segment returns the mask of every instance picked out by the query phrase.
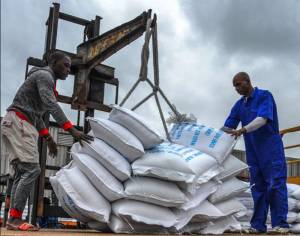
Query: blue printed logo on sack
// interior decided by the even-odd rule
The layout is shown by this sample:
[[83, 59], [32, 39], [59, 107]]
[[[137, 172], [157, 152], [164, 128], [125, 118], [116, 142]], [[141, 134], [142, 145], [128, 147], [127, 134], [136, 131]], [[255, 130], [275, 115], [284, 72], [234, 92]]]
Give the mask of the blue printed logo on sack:
[[177, 140], [181, 138], [183, 131], [189, 131], [189, 132], [193, 130], [193, 128], [199, 126], [196, 124], [185, 123], [181, 123], [179, 124], [174, 124], [172, 127], [171, 132], [170, 130], [170, 135], [172, 138]]
[[223, 130], [222, 132], [221, 130], [217, 132], [209, 145], [210, 148], [214, 148], [218, 141], [221, 136], [222, 136], [223, 132]]
[[178, 126], [176, 132], [176, 139], [179, 139], [182, 135], [183, 129], [184, 131], [185, 125], [183, 124], [179, 125]]
[[200, 129], [196, 129], [192, 138], [192, 140], [190, 144], [192, 146], [193, 146], [197, 143], [200, 133]]
[[187, 131], [192, 131], [192, 127], [194, 129], [194, 133], [192, 137], [192, 139], [190, 145], [191, 146], [195, 146], [198, 141], [199, 141], [199, 137], [201, 133], [201, 130], [206, 126], [202, 125], [192, 124], [190, 129], [187, 129]]
[[176, 155], [182, 158], [184, 158], [185, 161], [188, 162], [202, 155], [203, 154], [201, 151], [191, 148], [185, 147], [181, 145], [170, 143], [163, 143], [159, 145], [158, 145], [155, 147], [147, 151], [147, 152], [152, 153], [159, 153], [157, 152], [164, 153], [168, 153]]
[[202, 152], [198, 152], [198, 153], [193, 154], [185, 158], [185, 161], [189, 162], [189, 161], [193, 160], [193, 159], [198, 157], [202, 155], [203, 153]]

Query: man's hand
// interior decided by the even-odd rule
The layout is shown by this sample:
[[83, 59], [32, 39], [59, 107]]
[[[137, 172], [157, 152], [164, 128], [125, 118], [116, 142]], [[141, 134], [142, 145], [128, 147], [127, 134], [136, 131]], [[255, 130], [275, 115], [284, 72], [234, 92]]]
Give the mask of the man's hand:
[[235, 139], [236, 139], [243, 134], [246, 133], [247, 130], [243, 127], [244, 128], [242, 128], [238, 130], [226, 130], [225, 132], [229, 134], [232, 134], [230, 135], [235, 137]]
[[46, 139], [48, 148], [49, 150], [49, 155], [53, 157], [54, 158], [57, 154], [57, 145], [53, 139], [51, 135], [47, 135], [49, 136], [43, 137]]
[[79, 142], [81, 146], [83, 145], [82, 141], [84, 141], [88, 143], [89, 143], [94, 140], [94, 137], [91, 136], [83, 133], [83, 132], [77, 130], [76, 128], [72, 127], [69, 131], [72, 136], [73, 136], [76, 141], [80, 141]]

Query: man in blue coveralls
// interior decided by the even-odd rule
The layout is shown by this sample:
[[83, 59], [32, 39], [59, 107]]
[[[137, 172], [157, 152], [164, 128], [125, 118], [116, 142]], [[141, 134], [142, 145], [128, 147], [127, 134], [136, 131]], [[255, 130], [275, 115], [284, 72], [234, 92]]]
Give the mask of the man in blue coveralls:
[[[233, 77], [233, 85], [238, 93], [242, 96], [234, 105], [226, 121], [222, 130], [236, 137], [236, 138], [243, 134], [245, 143], [247, 160], [250, 174], [250, 184], [254, 186], [251, 189], [254, 205], [254, 210], [251, 222], [251, 228], [247, 231], [250, 233], [263, 233], [267, 231], [266, 222], [269, 206], [271, 211], [272, 233], [287, 233], [289, 225], [286, 220], [288, 211], [288, 200], [286, 183], [287, 173], [287, 169], [282, 140], [279, 133], [279, 129], [276, 105], [272, 94], [268, 91], [253, 87], [248, 74], [244, 72], [240, 72]], [[236, 130], [240, 121], [243, 128]]]

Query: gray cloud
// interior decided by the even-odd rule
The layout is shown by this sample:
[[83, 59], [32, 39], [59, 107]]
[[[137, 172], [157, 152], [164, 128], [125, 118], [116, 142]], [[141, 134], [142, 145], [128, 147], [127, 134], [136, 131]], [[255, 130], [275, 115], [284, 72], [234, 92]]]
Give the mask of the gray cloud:
[[[96, 14], [102, 16], [101, 33], [132, 19], [151, 7], [158, 15], [158, 38], [161, 87], [171, 101], [183, 113], [194, 113], [200, 122], [215, 127], [221, 127], [232, 105], [239, 97], [233, 89], [231, 82], [233, 75], [239, 71], [247, 71], [251, 76], [254, 85], [272, 91], [277, 103], [281, 129], [299, 125], [300, 111], [298, 103], [299, 97], [300, 70], [298, 64], [300, 60], [300, 17], [298, 13], [300, 9], [300, 2], [295, 0], [282, 1], [278, 0], [251, 1], [235, 0], [164, 1], [154, 0], [149, 1], [129, 0], [123, 1], [101, 0], [82, 1], [76, 0], [61, 1], [61, 11], [87, 19], [93, 19]], [[24, 79], [25, 63], [28, 56], [41, 57], [44, 49], [45, 23], [52, 1], [27, 0], [22, 4], [17, 0], [2, 1], [1, 18], [1, 115], [5, 115], [5, 109], [11, 102], [17, 89], [22, 83]], [[137, 79], [140, 66], [140, 55], [144, 38], [142, 37], [103, 62], [116, 68], [116, 76], [120, 81], [120, 101]], [[82, 40], [82, 27], [60, 21], [59, 26], [57, 47], [67, 51], [75, 52], [77, 46]], [[162, 130], [154, 98], [136, 111], [148, 118]], [[150, 92], [150, 88], [143, 83], [125, 106], [130, 108]], [[63, 93], [71, 96], [73, 81], [71, 76], [66, 82], [59, 82], [58, 89]], [[284, 139], [285, 145], [299, 144], [300, 134], [289, 134]], [[62, 107], [71, 119], [76, 120], [76, 112], [71, 110], [67, 104]], [[106, 95], [107, 103], [113, 102], [114, 88], [108, 87]], [[149, 78], [153, 78], [152, 69], [152, 61], [149, 60]], [[300, 151], [288, 151], [288, 155], [300, 156]], [[162, 100], [163, 109], [166, 115], [169, 109]]]
[[288, 56], [299, 57], [300, 43], [300, 33], [299, 29], [300, 17], [299, 13], [300, 7], [300, 2], [295, 0], [289, 0], [285, 1], [277, 0], [266, 0], [262, 1], [258, 0], [249, 1], [237, 0], [233, 1], [227, 0], [214, 0], [210, 1], [195, 1], [181, 2], [187, 18], [191, 20], [194, 34], [199, 34], [206, 42], [214, 44], [229, 56], [240, 54], [272, 56]]

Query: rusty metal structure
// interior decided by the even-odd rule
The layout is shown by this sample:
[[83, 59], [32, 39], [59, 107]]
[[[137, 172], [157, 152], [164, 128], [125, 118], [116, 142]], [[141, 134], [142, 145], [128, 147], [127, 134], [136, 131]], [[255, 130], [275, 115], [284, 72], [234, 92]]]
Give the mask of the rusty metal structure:
[[[89, 132], [89, 125], [85, 121], [83, 127], [79, 127], [81, 112], [84, 112], [84, 117], [93, 116], [95, 110], [110, 112], [111, 108], [106, 104], [104, 104], [104, 92], [105, 84], [109, 84], [115, 86], [115, 104], [118, 104], [119, 81], [114, 75], [115, 68], [102, 64], [103, 61], [124, 47], [143, 35], [145, 32], [145, 42], [142, 49], [141, 60], [141, 67], [138, 80], [133, 86], [120, 104], [122, 106], [133, 92], [140, 82], [147, 82], [152, 88], [153, 92], [131, 109], [134, 110], [149, 99], [150, 97], [154, 96], [167, 138], [169, 137], [165, 120], [158, 96], [159, 93], [175, 115], [180, 115], [179, 113], [167, 98], [159, 86], [158, 48], [157, 37], [157, 21], [156, 14], [152, 17], [151, 9], [143, 13], [132, 20], [125, 23], [107, 32], [100, 34], [100, 22], [102, 18], [97, 15], [94, 20], [88, 20], [64, 13], [60, 11], [60, 4], [54, 3], [50, 9], [48, 18], [46, 22], [47, 29], [46, 34], [44, 53], [42, 59], [30, 57], [27, 60], [25, 78], [26, 79], [29, 67], [32, 66], [42, 67], [46, 65], [48, 56], [55, 51], [61, 51], [70, 56], [72, 62], [70, 75], [74, 75], [74, 82], [73, 93], [71, 97], [60, 94], [58, 97], [58, 102], [69, 104], [71, 108], [78, 111], [77, 123], [77, 127], [85, 132]], [[50, 206], [44, 204], [44, 195], [45, 189], [51, 189], [48, 178], [45, 178], [46, 170], [57, 170], [61, 167], [46, 165], [47, 157], [47, 144], [40, 138], [39, 145], [41, 172], [30, 200], [29, 221], [35, 224], [38, 217], [46, 216], [67, 217], [67, 215], [59, 206]], [[56, 48], [58, 25], [58, 20], [63, 20], [83, 26], [83, 42], [77, 48], [76, 54]], [[149, 46], [152, 37], [154, 83], [147, 76], [148, 72]], [[46, 125], [49, 125], [49, 114], [44, 117]]]

